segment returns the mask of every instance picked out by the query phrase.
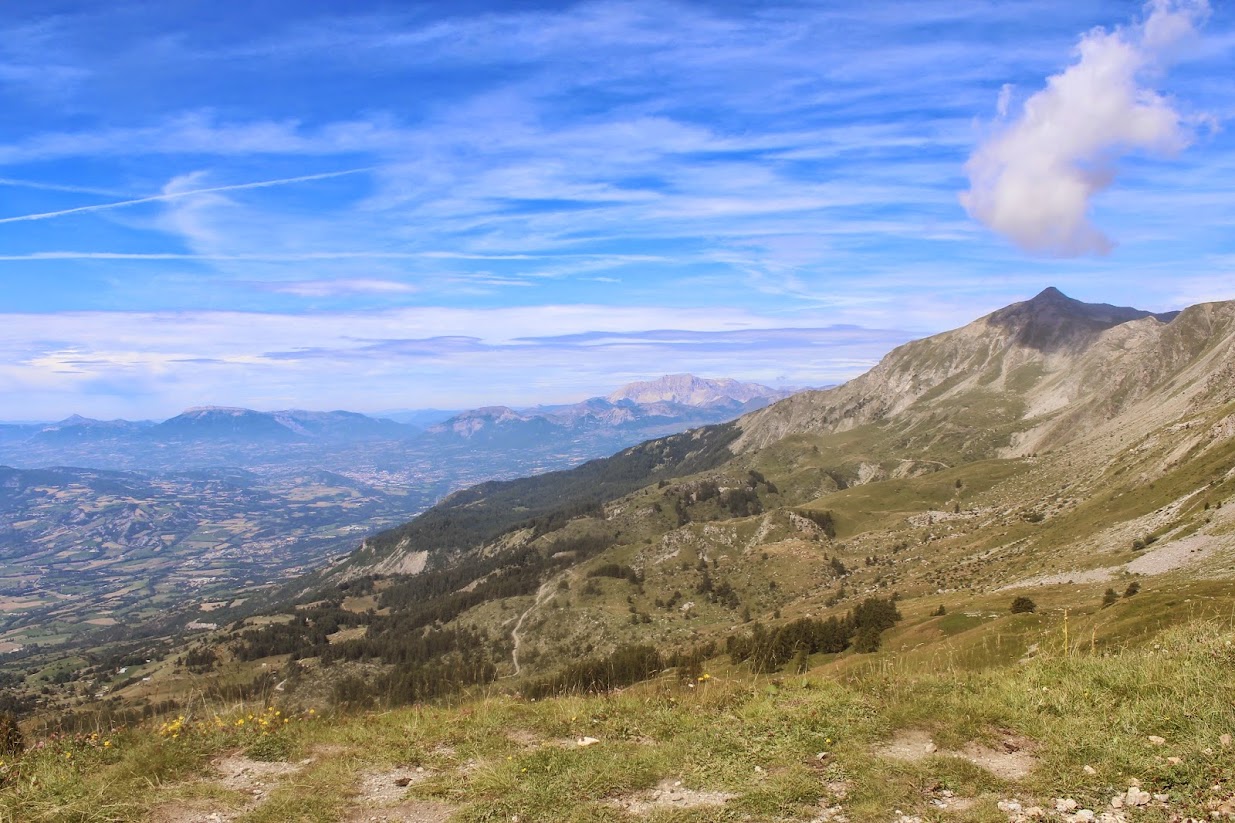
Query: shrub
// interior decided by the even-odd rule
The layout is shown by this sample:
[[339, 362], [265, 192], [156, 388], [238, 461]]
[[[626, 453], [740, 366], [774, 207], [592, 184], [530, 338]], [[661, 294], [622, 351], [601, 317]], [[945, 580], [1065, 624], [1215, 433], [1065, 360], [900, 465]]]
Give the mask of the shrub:
[[1141, 587], [1138, 581], [1132, 581], [1126, 589], [1123, 596], [1127, 598], [1131, 597], [1139, 593]]
[[0, 755], [12, 757], [20, 754], [24, 748], [24, 738], [15, 718], [7, 713], [0, 713]]
[[872, 653], [878, 650], [880, 643], [880, 638], [881, 632], [872, 626], [862, 626], [855, 634], [853, 643], [855, 651], [862, 653]]
[[1031, 599], [1021, 595], [1013, 600], [1010, 607], [1010, 612], [1014, 614], [1027, 613], [1032, 613], [1036, 611], [1036, 603]]
[[942, 616], [946, 614], [946, 610], [945, 605], [941, 604], [931, 613], [933, 617], [934, 616]]
[[1105, 608], [1110, 606], [1117, 602], [1119, 598], [1118, 593], [1112, 588], [1108, 588], [1104, 594], [1102, 601], [1102, 607]]

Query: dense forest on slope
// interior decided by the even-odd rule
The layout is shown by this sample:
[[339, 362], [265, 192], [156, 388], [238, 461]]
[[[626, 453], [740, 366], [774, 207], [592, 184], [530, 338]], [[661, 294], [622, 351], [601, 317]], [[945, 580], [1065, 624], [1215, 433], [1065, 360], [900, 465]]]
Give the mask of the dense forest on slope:
[[559, 512], [579, 511], [619, 497], [656, 480], [691, 474], [713, 468], [733, 458], [728, 448], [740, 432], [729, 422], [651, 441], [625, 450], [613, 456], [588, 462], [574, 469], [514, 480], [483, 483], [456, 493], [407, 524], [371, 537], [349, 562], [360, 565], [371, 563], [397, 549], [430, 552], [431, 557], [446, 557], [488, 542], [521, 522]]

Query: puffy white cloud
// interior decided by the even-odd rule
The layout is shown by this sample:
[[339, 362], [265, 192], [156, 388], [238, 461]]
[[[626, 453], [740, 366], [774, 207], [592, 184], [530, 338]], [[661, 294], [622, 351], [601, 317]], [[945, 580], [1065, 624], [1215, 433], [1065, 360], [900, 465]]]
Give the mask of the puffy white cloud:
[[[1027, 99], [1018, 119], [1000, 128], [971, 155], [966, 167], [972, 187], [960, 197], [969, 214], [1030, 252], [1066, 256], [1106, 253], [1112, 242], [1091, 222], [1089, 213], [1093, 197], [1113, 183], [1115, 158], [1134, 150], [1167, 155], [1187, 146], [1191, 134], [1186, 120], [1168, 100], [1149, 86], [1208, 16], [1208, 0], [1154, 0], [1146, 5], [1144, 18], [1133, 25], [1108, 31], [1098, 27], [1083, 35], [1077, 48], [1078, 60], [1061, 73], [1048, 78], [1047, 86]], [[1007, 110], [1008, 92], [1005, 85], [998, 106], [1001, 115]]]

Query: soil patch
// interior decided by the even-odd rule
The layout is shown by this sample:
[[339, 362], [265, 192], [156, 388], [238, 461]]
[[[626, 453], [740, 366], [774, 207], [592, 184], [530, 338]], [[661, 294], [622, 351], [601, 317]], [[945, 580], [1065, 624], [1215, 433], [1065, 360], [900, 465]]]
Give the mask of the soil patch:
[[874, 748], [874, 753], [878, 756], [886, 758], [915, 762], [937, 753], [938, 749], [928, 733], [918, 730], [901, 730], [889, 741]]
[[1013, 735], [1006, 735], [993, 747], [972, 742], [968, 743], [959, 751], [938, 749], [928, 733], [920, 730], [902, 730], [886, 743], [874, 747], [873, 753], [881, 757], [912, 762], [916, 762], [932, 756], [957, 757], [966, 760], [1000, 778], [1009, 781], [1021, 780], [1030, 774], [1037, 765], [1037, 761], [1033, 754], [1034, 743], [1030, 740]]
[[[973, 743], [966, 744], [958, 755], [963, 758], [1002, 779], [1010, 781], [1020, 780], [1028, 776], [1037, 765], [1037, 761], [1031, 752], [1032, 746], [1029, 741], [1013, 737], [1007, 737], [995, 748]], [[946, 754], [958, 754], [950, 752]]]
[[361, 805], [367, 807], [377, 807], [390, 806], [403, 800], [407, 793], [407, 788], [428, 778], [431, 774], [423, 768], [408, 768], [404, 767], [380, 772], [372, 772], [362, 775], [358, 783], [356, 801]]
[[258, 761], [238, 754], [217, 759], [211, 764], [222, 778], [216, 782], [229, 789], [246, 793], [259, 797], [264, 796], [271, 785], [278, 783], [281, 778], [299, 771], [301, 766], [291, 763]]
[[446, 823], [458, 808], [448, 804], [432, 801], [410, 801], [398, 805], [378, 810], [360, 810], [352, 812], [346, 819], [346, 823]]
[[731, 793], [690, 789], [683, 786], [680, 781], [664, 780], [657, 787], [610, 801], [610, 805], [614, 806], [638, 817], [646, 816], [657, 810], [666, 808], [683, 809], [723, 805], [737, 796]]
[[151, 812], [149, 823], [232, 823], [244, 810], [221, 811], [208, 800], [183, 800], [156, 806]]

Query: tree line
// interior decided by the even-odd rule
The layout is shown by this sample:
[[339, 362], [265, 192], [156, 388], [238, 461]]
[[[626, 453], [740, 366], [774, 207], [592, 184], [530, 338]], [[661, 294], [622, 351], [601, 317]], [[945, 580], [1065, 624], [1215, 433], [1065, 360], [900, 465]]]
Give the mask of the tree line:
[[764, 673], [778, 671], [792, 660], [796, 661], [795, 669], [803, 669], [810, 653], [838, 653], [852, 646], [859, 652], [872, 652], [878, 649], [882, 632], [902, 619], [893, 599], [872, 597], [855, 606], [845, 618], [830, 617], [826, 619], [804, 618], [770, 629], [757, 622], [748, 634], [726, 638], [726, 649], [733, 664], [749, 662], [753, 672]]

